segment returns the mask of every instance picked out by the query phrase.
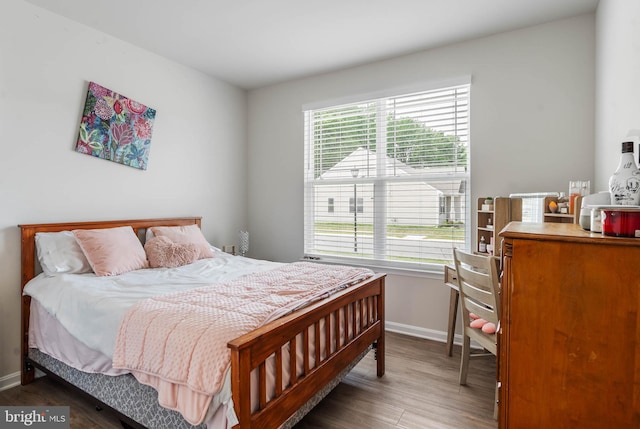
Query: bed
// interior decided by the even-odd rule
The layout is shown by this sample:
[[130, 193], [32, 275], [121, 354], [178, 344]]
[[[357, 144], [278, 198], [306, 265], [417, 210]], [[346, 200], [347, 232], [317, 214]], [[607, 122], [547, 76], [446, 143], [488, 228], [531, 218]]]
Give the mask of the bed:
[[[253, 428], [291, 427], [328, 393], [371, 348], [375, 349], [378, 378], [385, 372], [384, 299], [384, 275], [375, 275], [334, 290], [329, 296], [321, 295], [308, 305], [285, 314], [231, 340], [226, 345], [230, 354], [230, 366], [227, 382], [230, 388], [229, 409], [213, 410], [199, 427], [214, 429], [226, 427]], [[139, 382], [130, 374], [107, 374], [75, 368], [30, 345], [35, 341], [32, 337], [45, 336], [34, 330], [35, 320], [48, 317], [41, 308], [51, 304], [38, 301], [24, 292], [25, 286], [42, 281], [36, 250], [36, 234], [80, 230], [92, 231], [113, 228], [131, 227], [142, 243], [148, 238], [147, 231], [159, 227], [200, 227], [202, 218], [196, 217], [20, 225], [21, 237], [22, 290], [21, 347], [22, 352], [21, 383], [26, 384], [34, 380], [36, 368], [94, 398], [100, 406], [112, 409], [118, 414], [125, 427], [149, 427], [194, 428], [181, 413], [159, 406], [157, 390]], [[220, 253], [218, 261], [232, 261], [230, 255]], [[47, 319], [36, 324], [43, 327], [55, 324]], [[78, 282], [77, 275], [66, 275]], [[286, 263], [281, 270], [289, 269]]]

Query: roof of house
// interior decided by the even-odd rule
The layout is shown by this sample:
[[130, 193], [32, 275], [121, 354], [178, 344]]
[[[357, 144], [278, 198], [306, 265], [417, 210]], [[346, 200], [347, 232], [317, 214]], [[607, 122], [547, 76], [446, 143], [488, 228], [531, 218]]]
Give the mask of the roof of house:
[[[376, 177], [376, 153], [365, 148], [359, 147], [321, 175], [320, 179], [332, 180], [351, 179], [357, 174], [358, 178]], [[446, 195], [457, 195], [465, 193], [466, 183], [466, 179], [457, 177], [452, 179], [453, 173], [451, 167], [429, 167], [428, 174], [433, 175], [434, 180], [430, 180], [426, 185], [434, 188]], [[398, 160], [389, 156], [385, 156], [385, 177], [417, 176], [420, 181], [426, 169], [417, 169]]]

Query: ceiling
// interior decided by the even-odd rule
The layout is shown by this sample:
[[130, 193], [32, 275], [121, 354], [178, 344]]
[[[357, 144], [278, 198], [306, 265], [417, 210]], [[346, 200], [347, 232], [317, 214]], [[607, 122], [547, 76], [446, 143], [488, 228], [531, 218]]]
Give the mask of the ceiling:
[[298, 78], [354, 66], [466, 40], [595, 11], [599, 0], [326, 0], [313, 2], [306, 0], [89, 0], [25, 0], [33, 4], [243, 88], [250, 89]]

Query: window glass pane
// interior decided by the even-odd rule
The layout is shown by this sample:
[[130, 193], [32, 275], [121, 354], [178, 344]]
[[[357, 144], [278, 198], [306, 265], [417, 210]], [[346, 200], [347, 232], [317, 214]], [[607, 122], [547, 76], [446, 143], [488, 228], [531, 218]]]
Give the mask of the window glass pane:
[[374, 259], [378, 263], [440, 264], [452, 262], [452, 247], [467, 248], [469, 203], [467, 189], [469, 140], [468, 135], [469, 85], [458, 86], [305, 112], [305, 254], [314, 256]]
[[463, 248], [465, 244], [465, 235], [466, 203], [465, 194], [458, 192], [460, 185], [464, 186], [460, 180], [445, 182], [431, 182], [425, 181], [388, 183], [387, 188], [387, 220], [386, 229], [388, 253], [387, 258], [391, 260], [399, 260], [426, 263], [448, 263], [453, 259], [452, 250], [454, 246]]
[[[317, 184], [315, 188], [315, 194], [318, 201], [327, 200], [322, 195], [331, 194], [337, 196], [334, 200], [334, 209], [333, 213], [316, 214], [314, 226], [313, 240], [315, 244], [315, 252], [323, 254], [333, 254], [346, 256], [372, 258], [373, 254], [373, 184], [335, 184]], [[354, 214], [354, 194], [358, 204], [358, 210]]]

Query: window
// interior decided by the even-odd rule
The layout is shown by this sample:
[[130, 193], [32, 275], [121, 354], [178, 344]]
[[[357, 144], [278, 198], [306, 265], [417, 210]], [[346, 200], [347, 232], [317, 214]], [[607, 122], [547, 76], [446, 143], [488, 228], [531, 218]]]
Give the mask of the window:
[[[353, 214], [356, 210], [356, 199], [352, 197], [351, 199], [350, 197], [349, 208], [349, 212]], [[357, 213], [363, 213], [364, 209], [363, 206], [364, 202], [363, 198], [357, 198]]]
[[[469, 227], [467, 223], [469, 204], [467, 188], [469, 143], [469, 84], [465, 84], [339, 105], [305, 110], [305, 155], [304, 180], [305, 226], [304, 243], [306, 256], [334, 261], [403, 268], [425, 269], [430, 265], [453, 262], [452, 247], [468, 248]], [[333, 200], [329, 210], [325, 209], [329, 194]]]
[[546, 197], [558, 197], [558, 192], [547, 192], [543, 193], [517, 193], [508, 195], [511, 198], [522, 198], [522, 222], [531, 222], [540, 223], [544, 221], [544, 217], [543, 215], [545, 210], [544, 201]]
[[328, 213], [334, 213], [334, 198], [328, 198]]

